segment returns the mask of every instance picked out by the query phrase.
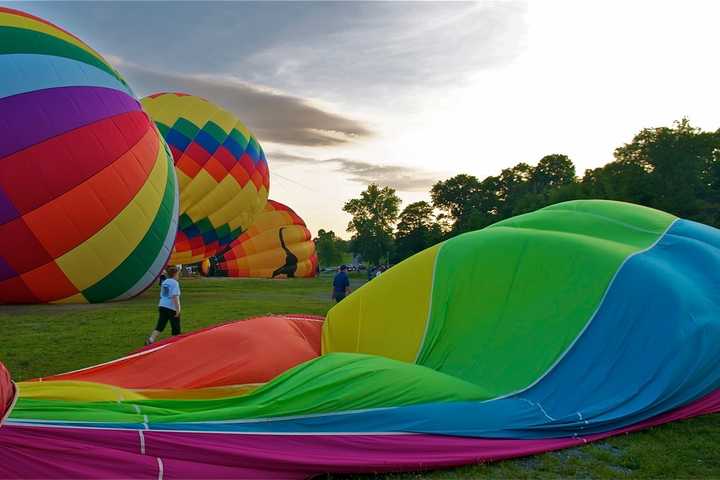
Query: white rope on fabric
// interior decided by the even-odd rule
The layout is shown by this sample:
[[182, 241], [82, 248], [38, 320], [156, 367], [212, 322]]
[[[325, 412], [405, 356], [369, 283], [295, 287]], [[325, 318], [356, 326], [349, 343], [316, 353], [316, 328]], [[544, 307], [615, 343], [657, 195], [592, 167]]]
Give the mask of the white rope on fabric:
[[13, 387], [13, 397], [7, 410], [1, 418], [0, 416], [0, 426], [8, 419], [12, 411], [17, 403], [19, 396], [19, 387], [14, 381], [10, 381]]
[[160, 457], [156, 457], [156, 458], [158, 465], [158, 480], [163, 480], [164, 472], [164, 467], [162, 459]]

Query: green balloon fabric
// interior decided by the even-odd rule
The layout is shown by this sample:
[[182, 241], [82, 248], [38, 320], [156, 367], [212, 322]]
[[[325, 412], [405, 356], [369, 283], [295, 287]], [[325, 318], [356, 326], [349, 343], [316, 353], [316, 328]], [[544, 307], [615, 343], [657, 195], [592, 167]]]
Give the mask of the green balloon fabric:
[[584, 201], [563, 203], [497, 223], [488, 228], [456, 237], [442, 244], [436, 264], [431, 311], [426, 336], [416, 363], [483, 386], [494, 397], [507, 395], [527, 387], [554, 365], [587, 325], [617, 270], [627, 257], [653, 245], [667, 229], [675, 217], [659, 211], [616, 202]]

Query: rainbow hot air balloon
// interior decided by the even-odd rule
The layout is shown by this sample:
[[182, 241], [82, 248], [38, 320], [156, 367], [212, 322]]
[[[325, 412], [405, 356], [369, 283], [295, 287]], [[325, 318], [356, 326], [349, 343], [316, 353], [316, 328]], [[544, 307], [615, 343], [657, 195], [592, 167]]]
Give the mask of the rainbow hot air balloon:
[[221, 276], [271, 278], [280, 277], [315, 277], [317, 265], [317, 256], [314, 243], [304, 221], [290, 208], [276, 201], [268, 200], [267, 205], [250, 229], [233, 242], [228, 251], [203, 263], [201, 268], [205, 274]]
[[122, 299], [135, 295], [151, 284], [169, 257], [177, 227], [178, 193], [171, 155], [153, 123], [144, 112], [125, 81], [100, 55], [76, 37], [47, 21], [19, 11], [0, 7], [0, 158], [0, 303], [93, 302]]
[[197, 263], [227, 248], [231, 242], [250, 226], [267, 201], [269, 185], [269, 172], [265, 155], [259, 143], [234, 114], [202, 98], [180, 93], [158, 93], [141, 99], [143, 107], [155, 122], [168, 144], [173, 155], [180, 189], [180, 212], [178, 233], [170, 263], [177, 264]]

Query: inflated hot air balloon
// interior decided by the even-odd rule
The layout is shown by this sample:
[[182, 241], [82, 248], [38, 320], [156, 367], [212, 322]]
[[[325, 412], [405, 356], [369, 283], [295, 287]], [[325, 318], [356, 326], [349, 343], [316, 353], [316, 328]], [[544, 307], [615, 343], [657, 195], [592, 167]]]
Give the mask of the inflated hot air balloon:
[[[648, 208], [612, 201], [577, 201], [558, 204], [453, 238], [413, 256], [357, 290], [330, 310], [322, 327], [321, 355], [316, 356], [318, 338], [288, 316], [271, 324], [256, 322], [254, 336], [230, 324], [190, 335], [87, 370], [20, 384], [18, 399], [0, 431], [0, 477], [182, 477], [303, 479], [330, 472], [371, 472], [445, 467], [528, 455], [578, 445], [680, 419], [720, 411], [720, 230]], [[284, 357], [262, 356], [269, 367], [296, 365], [273, 378], [245, 376], [260, 369], [257, 360], [244, 364], [244, 354], [261, 346]], [[198, 389], [167, 373], [180, 364], [187, 375], [202, 380]], [[197, 352], [199, 345], [221, 345], [210, 364]], [[168, 364], [161, 376], [143, 366], [157, 368], [152, 359]], [[249, 350], [243, 340], [257, 342]]]
[[180, 189], [180, 212], [178, 232], [170, 264], [186, 264], [199, 262], [224, 250], [249, 227], [266, 204], [269, 186], [269, 172], [264, 152], [258, 141], [234, 114], [202, 98], [180, 93], [158, 93], [141, 99], [143, 107], [155, 122], [168, 144], [173, 155]]
[[312, 277], [316, 275], [317, 261], [315, 245], [303, 220], [290, 208], [269, 199], [264, 210], [248, 230], [232, 243], [228, 251], [214, 258], [204, 261], [201, 267], [203, 274], [218, 276], [271, 278], [280, 277]]
[[151, 284], [169, 257], [177, 227], [178, 192], [171, 154], [162, 138], [122, 77], [97, 53], [75, 36], [44, 20], [22, 12], [0, 7], [0, 303], [97, 302], [127, 298], [137, 294]]

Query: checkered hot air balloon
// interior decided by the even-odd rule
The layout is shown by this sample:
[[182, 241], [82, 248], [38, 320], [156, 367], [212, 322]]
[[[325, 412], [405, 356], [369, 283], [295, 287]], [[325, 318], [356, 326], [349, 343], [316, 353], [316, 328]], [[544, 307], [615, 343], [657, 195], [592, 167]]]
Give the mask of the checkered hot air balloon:
[[173, 155], [180, 189], [180, 213], [178, 234], [170, 263], [186, 264], [199, 262], [224, 250], [250, 226], [267, 201], [269, 186], [269, 172], [265, 155], [259, 143], [234, 114], [200, 97], [179, 93], [157, 93], [142, 99], [142, 104], [162, 133]]

